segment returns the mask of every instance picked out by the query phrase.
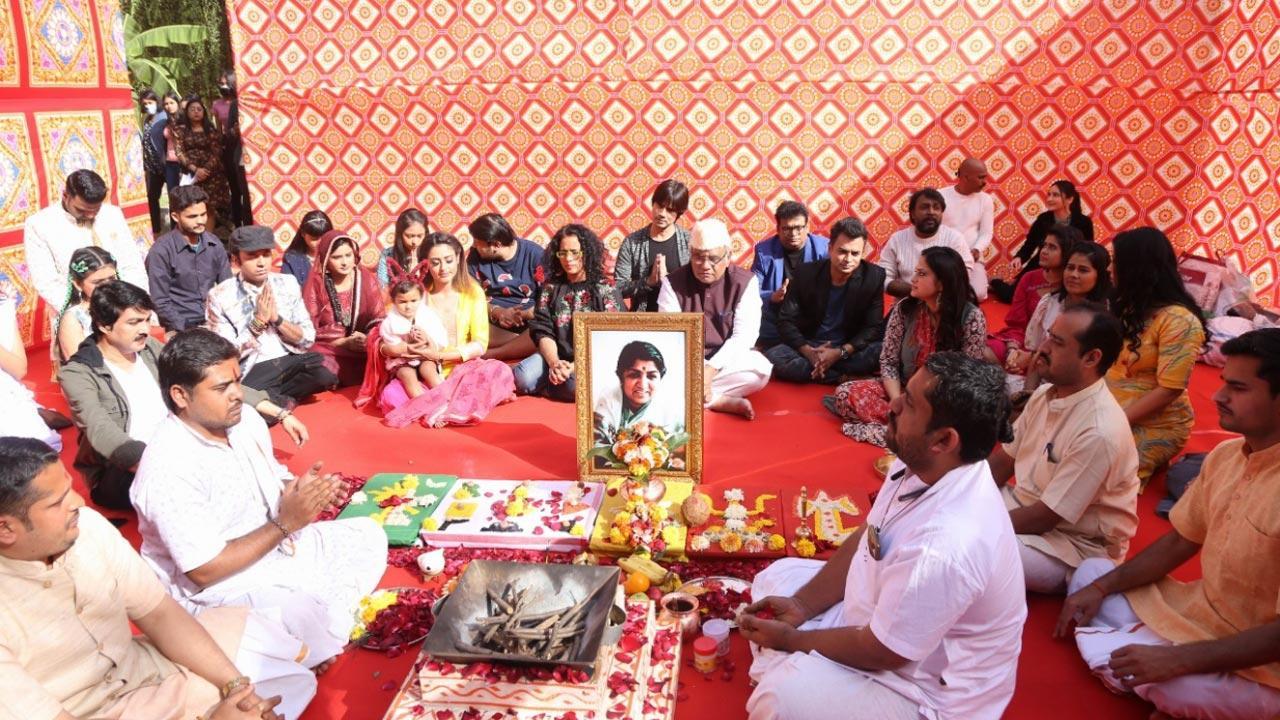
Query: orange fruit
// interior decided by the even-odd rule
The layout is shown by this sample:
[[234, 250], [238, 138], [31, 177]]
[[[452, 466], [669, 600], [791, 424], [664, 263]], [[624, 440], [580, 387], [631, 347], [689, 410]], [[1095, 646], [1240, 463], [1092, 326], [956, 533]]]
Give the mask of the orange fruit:
[[627, 595], [640, 594], [646, 593], [649, 588], [651, 583], [649, 578], [642, 573], [636, 572], [629, 574], [624, 584], [624, 591]]

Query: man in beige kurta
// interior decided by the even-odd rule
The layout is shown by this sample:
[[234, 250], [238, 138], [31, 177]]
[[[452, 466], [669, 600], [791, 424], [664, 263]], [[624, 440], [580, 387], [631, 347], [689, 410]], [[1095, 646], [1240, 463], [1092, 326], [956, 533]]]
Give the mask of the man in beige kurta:
[[[1055, 633], [1063, 635], [1074, 620], [1076, 642], [1086, 663], [1113, 691], [1131, 691], [1152, 703], [1163, 716], [1202, 718], [1208, 720], [1272, 720], [1280, 715], [1280, 335], [1280, 328], [1249, 332], [1224, 344], [1223, 386], [1214, 396], [1223, 429], [1243, 436], [1220, 444], [1205, 459], [1200, 474], [1169, 514], [1173, 529], [1122, 565], [1102, 558], [1084, 562], [1076, 572]], [[1199, 554], [1202, 579], [1183, 583], [1166, 575]]]
[[1062, 313], [1052, 326], [1037, 367], [1048, 382], [1035, 391], [1014, 426], [1015, 440], [996, 450], [991, 459], [994, 477], [1002, 485], [1013, 474], [1017, 483], [1001, 487], [1018, 539], [1028, 589], [1036, 592], [1062, 594], [1073, 571], [1087, 558], [1123, 559], [1137, 526], [1138, 457], [1124, 412], [1107, 388], [1104, 376], [1118, 354], [1122, 339], [1119, 323], [1098, 308], [1076, 308]]
[[[171, 599], [155, 574], [112, 525], [97, 512], [84, 507], [57, 455], [37, 440], [0, 437], [0, 720], [51, 720], [71, 717], [170, 720], [276, 717], [266, 696], [278, 693], [286, 698], [278, 710], [295, 719], [315, 694], [315, 676], [290, 658], [266, 657], [258, 651], [264, 646], [285, 654], [303, 652], [301, 644], [240, 607], [201, 617], [204, 628]], [[258, 684], [244, 701], [248, 710], [220, 701], [220, 690], [244, 673]], [[153, 637], [133, 636], [130, 621]], [[18, 482], [37, 467], [36, 478]], [[1, 498], [16, 496], [20, 500], [5, 504]]]

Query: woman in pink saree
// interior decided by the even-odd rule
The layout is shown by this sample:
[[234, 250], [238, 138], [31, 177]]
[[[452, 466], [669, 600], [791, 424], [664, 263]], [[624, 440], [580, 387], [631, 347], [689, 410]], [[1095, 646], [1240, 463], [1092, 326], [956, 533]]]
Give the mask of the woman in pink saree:
[[461, 244], [453, 235], [433, 232], [424, 241], [423, 251], [425, 259], [413, 272], [420, 273], [427, 292], [424, 303], [438, 318], [445, 331], [445, 336], [429, 338], [431, 348], [422, 359], [439, 363], [445, 378], [443, 383], [410, 400], [401, 382], [388, 376], [386, 364], [378, 354], [381, 344], [378, 332], [370, 333], [365, 381], [355, 402], [359, 408], [376, 398], [384, 416], [384, 423], [393, 427], [402, 427], [416, 421], [427, 427], [476, 424], [486, 418], [493, 408], [514, 398], [514, 379], [511, 369], [502, 361], [482, 359], [488, 343], [487, 301], [483, 291], [467, 272]]
[[316, 340], [311, 349], [323, 356], [325, 367], [338, 376], [340, 388], [360, 383], [365, 362], [367, 334], [386, 315], [379, 284], [373, 273], [361, 265], [358, 243], [345, 233], [333, 230], [322, 235], [317, 245], [311, 271], [302, 289], [302, 298], [316, 330]]

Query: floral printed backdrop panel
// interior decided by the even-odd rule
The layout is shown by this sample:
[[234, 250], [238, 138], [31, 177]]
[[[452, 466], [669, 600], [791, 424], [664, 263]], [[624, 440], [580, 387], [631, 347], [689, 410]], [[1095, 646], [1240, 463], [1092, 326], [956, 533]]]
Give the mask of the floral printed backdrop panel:
[[100, 32], [103, 46], [106, 83], [108, 87], [129, 88], [131, 83], [126, 62], [124, 24], [124, 15], [118, 0], [98, 0], [97, 14], [100, 24]]
[[[0, 247], [0, 284], [10, 284], [18, 298], [17, 307], [17, 322], [25, 344], [30, 345], [41, 340], [48, 341], [48, 323], [35, 323], [34, 319], [38, 296], [31, 284], [22, 246]], [[38, 324], [42, 329], [36, 329]]]
[[0, 87], [14, 87], [19, 84], [20, 74], [20, 62], [17, 51], [15, 23], [12, 6], [8, 3], [0, 3]]
[[72, 112], [34, 113], [40, 150], [44, 166], [47, 195], [51, 202], [60, 198], [67, 176], [75, 170], [85, 168], [93, 170], [110, 182], [111, 178], [111, 168], [107, 158], [107, 149], [102, 113], [98, 111]]
[[39, 189], [27, 123], [22, 113], [0, 115], [0, 232], [21, 227], [27, 216], [39, 208]]
[[30, 83], [33, 87], [98, 85], [98, 59], [91, 9], [91, 0], [20, 0], [28, 44], [27, 53], [30, 76]]
[[151, 228], [149, 215], [140, 215], [126, 220], [135, 242], [144, 258], [153, 243], [154, 238]]
[[147, 200], [145, 172], [143, 166], [141, 137], [137, 113], [130, 109], [126, 109], [109, 111], [116, 173], [115, 196], [117, 204], [126, 205]]
[[676, 176], [692, 188], [690, 219], [718, 215], [731, 225], [740, 262], [749, 262], [751, 245], [773, 232], [772, 210], [783, 198], [809, 203], [819, 231], [847, 212], [866, 219], [877, 245], [905, 222], [905, 198], [915, 187], [947, 184], [966, 154], [986, 160], [998, 209], [992, 268], [999, 274], [1042, 205], [1045, 185], [1064, 176], [1078, 184], [1103, 240], [1124, 228], [1150, 223], [1165, 229], [1180, 250], [1224, 253], [1274, 300], [1280, 207], [1277, 202], [1280, 32], [1275, 4], [1016, 0], [819, 0], [791, 3], [762, 0], [588, 2], [414, 3], [404, 0], [266, 5], [252, 0], [232, 4], [232, 35], [240, 67], [245, 135], [257, 215], [286, 241], [301, 213], [318, 206], [355, 234], [386, 244], [396, 213], [414, 204], [429, 212], [433, 227], [464, 235], [467, 220], [488, 209], [506, 213], [520, 233], [542, 241], [568, 220], [588, 223], [612, 245], [647, 221], [649, 196], [656, 181]]

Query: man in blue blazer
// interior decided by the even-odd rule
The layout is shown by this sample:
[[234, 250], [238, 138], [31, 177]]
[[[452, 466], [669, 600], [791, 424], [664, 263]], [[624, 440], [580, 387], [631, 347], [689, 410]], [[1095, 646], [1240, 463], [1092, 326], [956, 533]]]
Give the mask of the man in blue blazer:
[[828, 258], [828, 238], [809, 232], [809, 212], [801, 202], [784, 200], [775, 210], [776, 234], [755, 246], [752, 271], [759, 282], [763, 308], [758, 346], [768, 348], [778, 344], [780, 340], [776, 325], [778, 311], [785, 297], [792, 272], [801, 265]]

